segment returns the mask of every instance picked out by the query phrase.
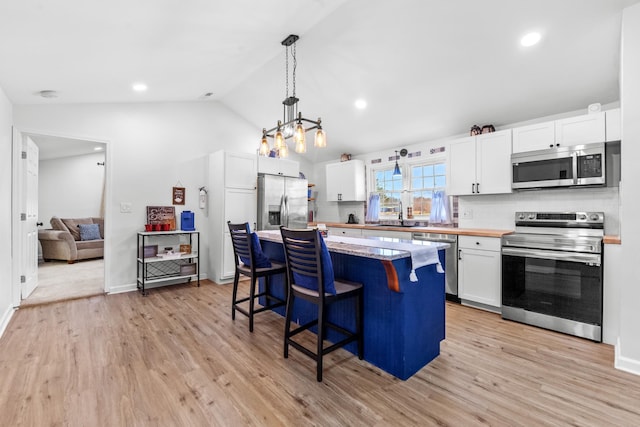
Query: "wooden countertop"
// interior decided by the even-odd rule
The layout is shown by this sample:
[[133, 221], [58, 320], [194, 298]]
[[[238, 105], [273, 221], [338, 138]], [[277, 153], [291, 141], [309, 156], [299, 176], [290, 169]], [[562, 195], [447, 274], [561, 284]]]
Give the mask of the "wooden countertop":
[[[350, 224], [326, 222], [324, 224], [328, 227], [334, 227], [358, 229], [379, 230], [383, 230], [405, 232], [421, 232], [447, 234], [464, 235], [482, 237], [494, 237], [499, 238], [506, 234], [512, 233], [513, 230], [479, 229], [447, 227], [424, 227], [420, 226], [410, 227], [406, 227], [379, 225], [359, 224]], [[313, 222], [312, 226], [316, 226], [318, 224]]]
[[[346, 228], [359, 229], [396, 231], [403, 232], [421, 232], [449, 234], [484, 237], [494, 237], [499, 238], [504, 235], [512, 233], [514, 230], [484, 229], [446, 227], [424, 227], [420, 226], [410, 227], [404, 227], [380, 225], [360, 224], [352, 224], [328, 222], [324, 223], [327, 227]], [[605, 235], [603, 239], [604, 244], [621, 244], [621, 240], [620, 236], [612, 235]], [[318, 223], [310, 223], [309, 226], [316, 226]]]

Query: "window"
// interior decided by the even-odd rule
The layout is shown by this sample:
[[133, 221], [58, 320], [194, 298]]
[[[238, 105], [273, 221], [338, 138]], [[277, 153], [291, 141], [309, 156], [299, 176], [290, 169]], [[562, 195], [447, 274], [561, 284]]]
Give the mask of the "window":
[[402, 176], [393, 176], [393, 166], [392, 168], [381, 170], [377, 170], [374, 172], [376, 193], [377, 191], [380, 195], [380, 205], [379, 219], [397, 219], [399, 212], [399, 205], [402, 189]]
[[418, 217], [422, 218], [429, 217], [431, 210], [431, 204], [433, 197], [435, 191], [445, 190], [446, 184], [446, 167], [445, 163], [438, 163], [434, 164], [424, 164], [411, 166], [411, 189], [412, 200], [411, 204], [414, 217]]

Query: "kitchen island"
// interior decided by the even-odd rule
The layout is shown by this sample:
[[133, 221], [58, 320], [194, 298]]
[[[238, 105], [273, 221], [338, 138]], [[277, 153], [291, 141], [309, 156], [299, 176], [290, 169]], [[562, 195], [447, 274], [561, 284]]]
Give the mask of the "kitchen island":
[[[415, 269], [417, 281], [411, 281], [412, 261], [411, 253], [401, 249], [389, 248], [395, 243], [402, 245], [412, 242], [389, 238], [347, 239], [328, 237], [325, 241], [330, 253], [336, 277], [364, 284], [364, 360], [405, 381], [440, 354], [440, 343], [445, 337], [445, 279], [441, 269], [444, 264], [444, 250], [449, 246], [445, 243], [412, 241], [417, 245], [427, 248], [435, 254], [435, 262]], [[279, 231], [258, 231], [265, 255], [275, 260], [284, 262], [284, 253]], [[354, 302], [346, 300], [333, 304], [328, 314], [329, 319], [350, 329], [355, 328], [352, 312]], [[315, 307], [303, 300], [297, 300], [292, 318], [297, 323], [302, 324], [315, 318]], [[272, 279], [271, 292], [276, 296], [285, 297], [285, 290], [282, 277]], [[357, 350], [355, 341], [344, 348], [356, 355]], [[334, 341], [338, 337], [328, 332], [327, 340]], [[280, 307], [275, 310], [284, 316], [284, 308]]]

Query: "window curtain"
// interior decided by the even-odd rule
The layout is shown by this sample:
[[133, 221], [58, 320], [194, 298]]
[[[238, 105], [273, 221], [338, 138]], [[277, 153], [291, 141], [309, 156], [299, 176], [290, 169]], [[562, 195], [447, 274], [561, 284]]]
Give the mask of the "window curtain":
[[449, 203], [448, 198], [444, 190], [440, 191], [435, 191], [432, 198], [431, 211], [430, 213], [429, 224], [451, 224], [451, 215]]
[[367, 212], [365, 218], [365, 222], [376, 222], [379, 220], [380, 202], [380, 195], [377, 193], [371, 193], [369, 197], [368, 204]]

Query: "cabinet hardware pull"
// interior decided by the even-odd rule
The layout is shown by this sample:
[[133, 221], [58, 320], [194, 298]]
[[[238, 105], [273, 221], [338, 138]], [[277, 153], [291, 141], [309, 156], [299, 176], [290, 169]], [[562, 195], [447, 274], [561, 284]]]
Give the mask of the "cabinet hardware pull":
[[461, 255], [462, 251], [460, 248], [458, 251], [458, 260], [462, 260]]
[[479, 194], [480, 194], [479, 187], [479, 183], [476, 183], [476, 193]]

